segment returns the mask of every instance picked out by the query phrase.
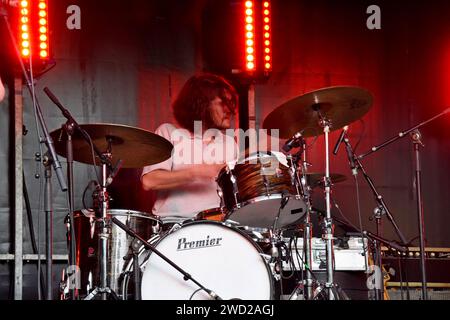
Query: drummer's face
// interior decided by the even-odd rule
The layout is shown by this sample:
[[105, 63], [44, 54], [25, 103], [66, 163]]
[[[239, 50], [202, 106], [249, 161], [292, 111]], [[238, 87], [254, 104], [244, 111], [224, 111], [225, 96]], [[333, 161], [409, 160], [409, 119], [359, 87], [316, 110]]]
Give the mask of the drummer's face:
[[[215, 97], [210, 103], [209, 107], [211, 113], [211, 117], [214, 127], [218, 129], [226, 129], [230, 128], [231, 124], [231, 118], [232, 114], [231, 111], [227, 105], [220, 97]], [[231, 99], [231, 95], [227, 94], [227, 99]]]

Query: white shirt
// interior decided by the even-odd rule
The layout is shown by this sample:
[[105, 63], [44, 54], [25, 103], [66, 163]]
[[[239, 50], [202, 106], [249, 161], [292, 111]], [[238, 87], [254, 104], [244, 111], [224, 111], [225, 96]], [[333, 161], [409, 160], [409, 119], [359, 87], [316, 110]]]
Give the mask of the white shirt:
[[[164, 123], [154, 132], [170, 141], [174, 146], [171, 157], [165, 161], [157, 164], [144, 167], [141, 176], [152, 171], [160, 169], [170, 171], [183, 169], [191, 167], [197, 164], [208, 164], [221, 163], [225, 164], [236, 159], [237, 155], [237, 146], [233, 137], [225, 135], [221, 131], [213, 129], [207, 130], [201, 134], [192, 134], [188, 130], [178, 128], [172, 124]], [[220, 198], [217, 192], [218, 186], [214, 177], [209, 180], [193, 180], [182, 186], [172, 189], [157, 192], [157, 198], [152, 211], [153, 214], [161, 217], [182, 217], [191, 218], [196, 216], [200, 212], [208, 209], [220, 207]]]

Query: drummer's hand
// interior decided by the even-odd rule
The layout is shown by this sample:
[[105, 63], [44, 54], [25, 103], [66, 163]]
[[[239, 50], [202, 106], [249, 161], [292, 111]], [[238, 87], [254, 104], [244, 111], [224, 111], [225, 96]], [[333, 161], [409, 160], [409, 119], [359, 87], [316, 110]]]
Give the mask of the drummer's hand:
[[218, 175], [221, 169], [225, 167], [225, 164], [200, 164], [202, 165], [197, 165], [192, 167], [194, 176], [201, 179], [209, 179], [216, 178]]

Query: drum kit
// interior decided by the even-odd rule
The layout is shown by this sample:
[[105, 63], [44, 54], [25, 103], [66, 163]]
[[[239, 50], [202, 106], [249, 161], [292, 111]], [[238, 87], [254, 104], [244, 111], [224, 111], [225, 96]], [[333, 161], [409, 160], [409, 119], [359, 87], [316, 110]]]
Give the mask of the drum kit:
[[[68, 242], [72, 247], [72, 263], [78, 267], [80, 280], [75, 291], [70, 285], [67, 273], [62, 281], [61, 290], [63, 299], [136, 299], [225, 299], [280, 299], [278, 284], [282, 276], [282, 265], [292, 253], [285, 244], [284, 233], [288, 230], [295, 230], [303, 237], [305, 278], [302, 283], [304, 299], [342, 299], [333, 278], [333, 220], [331, 214], [330, 194], [333, 184], [346, 180], [345, 175], [329, 173], [329, 132], [342, 128], [362, 118], [372, 106], [372, 95], [365, 89], [345, 86], [325, 88], [302, 95], [278, 107], [265, 118], [262, 126], [266, 129], [279, 129], [280, 137], [288, 139], [281, 152], [259, 152], [245, 156], [221, 170], [216, 179], [221, 205], [201, 212], [191, 219], [160, 217], [148, 213], [109, 208], [108, 188], [120, 167], [139, 168], [164, 161], [170, 157], [173, 146], [162, 137], [144, 130], [127, 126], [110, 124], [94, 124], [82, 125], [69, 136], [62, 128], [51, 133], [58, 154], [68, 156], [67, 143], [72, 143], [73, 160], [102, 167], [101, 179], [94, 195], [94, 208], [73, 212], [72, 219], [68, 219]], [[324, 190], [326, 210], [322, 225], [322, 238], [326, 243], [327, 280], [320, 284], [308, 266], [312, 265], [311, 249], [312, 229], [311, 217], [314, 213], [310, 194], [317, 188]], [[325, 173], [309, 172], [306, 138], [325, 136]], [[349, 146], [348, 140], [344, 141], [345, 129], [339, 140]], [[294, 147], [297, 153], [289, 153]]]

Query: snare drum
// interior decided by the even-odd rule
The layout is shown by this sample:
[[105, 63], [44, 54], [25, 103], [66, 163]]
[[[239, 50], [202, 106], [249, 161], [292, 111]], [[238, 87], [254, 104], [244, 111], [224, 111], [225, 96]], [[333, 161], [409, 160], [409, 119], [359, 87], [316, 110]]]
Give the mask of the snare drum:
[[226, 209], [230, 212], [229, 218], [243, 225], [258, 227], [284, 227], [300, 220], [306, 212], [306, 205], [300, 194], [294, 172], [285, 160], [278, 155], [258, 153], [235, 164], [233, 168], [229, 165], [221, 170], [218, 176], [217, 181], [219, 188], [219, 194]]
[[[224, 300], [235, 299], [267, 300], [274, 298], [274, 288], [272, 274], [261, 250], [249, 236], [237, 229], [222, 223], [211, 221], [196, 221], [183, 224], [179, 229], [164, 235], [154, 237], [148, 242], [205, 287], [213, 291]], [[139, 264], [142, 270], [141, 287], [141, 295], [143, 300], [210, 300], [210, 296], [193, 282], [183, 280], [183, 275], [156, 254], [142, 248], [139, 258]], [[122, 297], [128, 297], [133, 293], [132, 276], [133, 262], [131, 259], [124, 270], [124, 279], [122, 287]]]
[[[98, 236], [101, 230], [94, 211], [90, 210], [82, 210], [74, 212], [74, 229], [76, 237], [76, 264], [80, 270], [80, 275], [81, 285], [80, 294], [85, 295], [99, 283], [100, 276], [99, 257], [99, 240]], [[121, 275], [129, 250], [130, 244], [133, 239], [123, 230], [112, 222], [111, 225], [108, 251], [107, 274], [110, 289], [117, 293], [119, 277]], [[145, 239], [149, 239], [159, 228], [160, 223], [158, 218], [150, 214], [140, 212], [131, 210], [117, 209], [109, 209], [108, 214], [116, 218], [129, 227], [139, 235]]]

